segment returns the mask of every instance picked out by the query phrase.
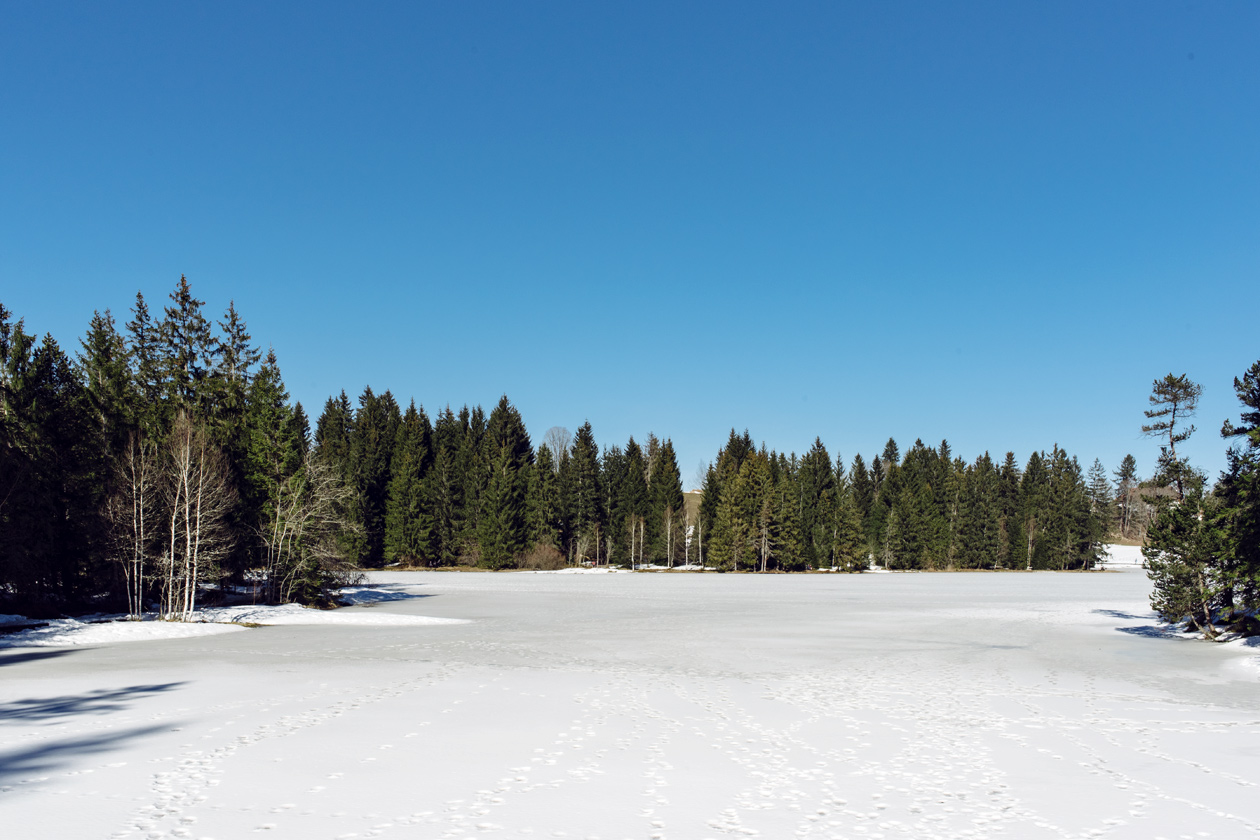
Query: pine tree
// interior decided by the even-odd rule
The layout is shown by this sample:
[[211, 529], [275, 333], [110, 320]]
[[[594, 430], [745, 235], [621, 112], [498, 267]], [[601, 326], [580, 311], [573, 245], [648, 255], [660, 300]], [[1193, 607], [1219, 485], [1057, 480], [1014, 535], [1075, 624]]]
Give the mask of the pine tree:
[[388, 390], [378, 398], [369, 387], [365, 387], [353, 422], [350, 445], [350, 460], [359, 519], [362, 523], [363, 532], [352, 558], [361, 565], [379, 568], [384, 562], [384, 523], [393, 447], [400, 418], [396, 402]]
[[774, 486], [775, 504], [774, 516], [777, 526], [774, 536], [773, 554], [778, 560], [779, 567], [786, 571], [800, 571], [806, 567], [802, 559], [801, 542], [801, 532], [799, 519], [800, 505], [798, 484], [794, 469], [789, 465], [781, 473], [779, 480]]
[[801, 508], [799, 517], [803, 540], [803, 559], [809, 568], [818, 568], [832, 565], [832, 550], [834, 522], [836, 509], [836, 482], [830, 456], [820, 439], [816, 438], [810, 449], [801, 459], [798, 474], [798, 481]]
[[1042, 453], [1034, 451], [1030, 457], [1022, 476], [1020, 488], [1020, 517], [1021, 531], [1027, 543], [1018, 554], [1013, 550], [1013, 562], [1019, 563], [1028, 569], [1040, 568], [1034, 565], [1039, 541], [1046, 523], [1045, 511], [1047, 502], [1049, 478]]
[[1186, 494], [1175, 503], [1164, 499], [1142, 550], [1148, 574], [1152, 583], [1151, 606], [1165, 621], [1176, 622], [1187, 619], [1209, 639], [1219, 635], [1214, 625], [1214, 610], [1230, 586], [1229, 576], [1222, 573], [1220, 560], [1226, 549], [1226, 540], [1217, 500], [1204, 494], [1202, 477], [1191, 468], [1181, 472]]
[[[1236, 443], [1227, 451], [1227, 466], [1215, 491], [1220, 499], [1226, 549], [1222, 561], [1228, 586], [1229, 602], [1225, 606], [1237, 606], [1254, 613], [1260, 606], [1260, 360], [1246, 371], [1241, 379], [1236, 377], [1233, 382], [1235, 393], [1243, 408], [1238, 427], [1228, 420], [1222, 425], [1221, 436]], [[1244, 632], [1255, 633], [1260, 630], [1254, 618]]]
[[465, 435], [465, 429], [449, 405], [438, 416], [434, 429], [434, 463], [426, 483], [427, 494], [435, 520], [436, 546], [441, 565], [455, 565], [461, 557], [460, 537], [464, 527], [464, 478], [460, 469], [461, 461], [459, 456]]
[[193, 297], [187, 278], [182, 275], [170, 297], [172, 304], [164, 308], [164, 317], [158, 328], [162, 349], [161, 366], [169, 397], [177, 407], [187, 410], [200, 417], [208, 417], [211, 409], [211, 394], [207, 382], [216, 365], [218, 350], [212, 334], [210, 323], [201, 312], [205, 302]]
[[1026, 547], [1023, 526], [1021, 491], [1022, 474], [1017, 465], [1014, 453], [1008, 451], [999, 472], [998, 491], [998, 506], [1003, 538], [998, 557], [997, 568], [1024, 568], [1023, 560]]
[[1095, 458], [1088, 475], [1088, 491], [1091, 509], [1094, 520], [1094, 529], [1097, 542], [1101, 542], [1113, 531], [1116, 518], [1116, 503], [1111, 494], [1111, 486], [1106, 470], [1100, 460]]
[[527, 499], [529, 541], [535, 545], [548, 545], [559, 548], [561, 544], [561, 525], [559, 475], [556, 470], [551, 447], [543, 443], [536, 450], [534, 467], [530, 474], [530, 481]]
[[1136, 469], [1136, 462], [1132, 454], [1126, 454], [1119, 469], [1113, 473], [1116, 484], [1116, 504], [1119, 521], [1118, 525], [1121, 537], [1131, 539], [1135, 531], [1135, 526], [1140, 510], [1141, 500], [1138, 492], [1139, 482]]
[[166, 424], [168, 411], [163, 396], [167, 389], [163, 371], [163, 355], [160, 330], [153, 320], [142, 294], [137, 292], [136, 301], [132, 310], [133, 317], [126, 326], [129, 339], [128, 352], [132, 367], [132, 378], [139, 393], [139, 399], [136, 405], [136, 424], [148, 437], [155, 438]]
[[518, 410], [503, 396], [490, 416], [485, 435], [485, 449], [492, 469], [481, 502], [481, 517], [478, 532], [482, 563], [491, 569], [514, 567], [527, 544], [528, 528], [526, 497], [529, 477], [527, 469], [533, 465], [533, 448]]
[[423, 409], [418, 410], [413, 399], [402, 418], [394, 444], [385, 514], [384, 555], [386, 562], [425, 566], [434, 565], [438, 562], [436, 523], [428, 490], [427, 480], [434, 460], [432, 427]]
[[1178, 377], [1170, 373], [1163, 378], [1154, 381], [1149, 401], [1152, 407], [1143, 413], [1152, 422], [1141, 427], [1145, 435], [1168, 440], [1166, 444], [1161, 444], [1160, 469], [1157, 479], [1175, 488], [1179, 499], [1184, 496], [1187, 477], [1183, 474], [1186, 468], [1185, 463], [1176, 453], [1176, 445], [1187, 440], [1195, 430], [1194, 425], [1184, 425], [1184, 421], [1195, 414], [1202, 387], [1183, 374]]
[[124, 338], [118, 333], [112, 316], [108, 310], [103, 314], [95, 311], [87, 335], [81, 342], [78, 366], [85, 389], [85, 394], [93, 416], [97, 442], [104, 464], [111, 462], [125, 447], [133, 422], [132, 414], [137, 401], [131, 376], [129, 356]]
[[[575, 436], [571, 456], [566, 462], [568, 469], [565, 482], [567, 493], [565, 508], [570, 525], [573, 542], [570, 547], [572, 558], [576, 562], [594, 554], [590, 547], [591, 541], [599, 539], [604, 517], [601, 488], [600, 457], [591, 426], [588, 420], [578, 430]], [[579, 544], [584, 539], [586, 548], [582, 550]]]
[[[629, 562], [633, 566], [644, 562], [644, 544], [646, 533], [646, 520], [650, 503], [646, 479], [646, 460], [640, 447], [631, 436], [621, 458], [621, 479], [618, 485], [618, 498], [613, 501], [619, 513], [619, 522], [610, 521], [610, 531], [618, 541], [623, 540], [628, 553]], [[621, 533], [617, 532], [616, 525], [620, 525]]]
[[659, 448], [649, 486], [651, 527], [648, 536], [649, 558], [651, 562], [663, 562], [671, 568], [682, 554], [684, 505], [681, 477], [672, 441], [667, 438]]
[[869, 566], [867, 544], [854, 494], [850, 491], [841, 495], [836, 511], [833, 552], [835, 566], [842, 571], [855, 572], [866, 570]]

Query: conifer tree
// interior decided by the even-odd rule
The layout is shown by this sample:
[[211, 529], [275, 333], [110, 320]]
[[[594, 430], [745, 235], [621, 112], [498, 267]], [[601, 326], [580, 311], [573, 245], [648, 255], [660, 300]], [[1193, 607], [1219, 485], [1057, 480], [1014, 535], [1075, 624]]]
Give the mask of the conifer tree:
[[835, 566], [841, 571], [852, 572], [863, 571], [869, 567], [867, 544], [854, 494], [850, 491], [842, 494], [836, 509], [836, 519], [833, 552]]
[[378, 397], [368, 386], [360, 397], [351, 432], [350, 453], [357, 507], [363, 530], [352, 558], [362, 565], [370, 567], [380, 567], [384, 562], [384, 542], [385, 508], [390, 476], [390, 465], [400, 417], [397, 404], [388, 390]]
[[591, 426], [588, 420], [578, 430], [575, 436], [571, 456], [566, 462], [569, 466], [566, 484], [568, 497], [566, 501], [567, 517], [570, 523], [573, 544], [569, 547], [574, 560], [579, 562], [587, 552], [577, 550], [577, 540], [600, 539], [603, 511], [601, 488], [600, 457]]
[[1138, 491], [1139, 485], [1135, 458], [1130, 454], [1126, 454], [1119, 469], [1113, 473], [1116, 484], [1116, 503], [1119, 531], [1122, 538], [1131, 539], [1135, 531], [1135, 527], [1140, 511], [1141, 499]]
[[98, 449], [102, 458], [102, 469], [124, 449], [132, 426], [132, 416], [136, 400], [130, 369], [130, 359], [124, 338], [118, 333], [112, 316], [107, 309], [104, 314], [95, 311], [86, 336], [81, 342], [78, 366], [85, 389], [85, 397], [93, 417]]
[[[1242, 609], [1253, 611], [1260, 607], [1260, 361], [1256, 361], [1241, 377], [1233, 380], [1234, 391], [1243, 408], [1238, 426], [1226, 419], [1222, 427], [1221, 436], [1235, 444], [1227, 451], [1227, 467], [1221, 478], [1216, 491], [1220, 499], [1226, 549], [1222, 560], [1229, 592], [1231, 607], [1236, 596]], [[1251, 633], [1257, 629], [1253, 624]]]
[[537, 448], [534, 467], [530, 474], [530, 481], [527, 499], [529, 541], [535, 545], [550, 545], [559, 549], [561, 542], [561, 526], [559, 480], [551, 447], [543, 443]]
[[667, 438], [660, 446], [657, 454], [649, 488], [651, 527], [648, 536], [649, 560], [653, 562], [663, 562], [671, 568], [682, 553], [684, 505], [681, 477], [672, 441]]
[[1105, 468], [1100, 460], [1096, 458], [1088, 473], [1088, 491], [1091, 509], [1096, 525], [1098, 540], [1100, 542], [1113, 531], [1116, 517], [1116, 504], [1111, 492], [1111, 485]]
[[800, 508], [799, 489], [794, 470], [789, 466], [781, 474], [773, 489], [776, 503], [773, 514], [776, 525], [774, 536], [774, 556], [778, 559], [779, 567], [786, 571], [799, 571], [804, 569], [805, 565], [802, 559], [800, 522], [799, 517]]
[[160, 330], [154, 322], [142, 293], [138, 292], [132, 311], [134, 317], [126, 325], [128, 336], [128, 351], [132, 366], [132, 378], [139, 393], [139, 399], [136, 405], [136, 424], [149, 437], [156, 437], [160, 428], [165, 425], [166, 404], [162, 398], [167, 388], [163, 373], [161, 337]]
[[490, 568], [506, 568], [514, 566], [527, 545], [528, 531], [526, 496], [529, 479], [528, 469], [533, 463], [533, 448], [518, 410], [503, 396], [491, 414], [485, 431], [485, 449], [492, 468], [481, 501], [481, 515], [478, 532], [482, 563]]
[[1179, 499], [1184, 496], [1187, 477], [1182, 473], [1186, 470], [1185, 462], [1177, 455], [1176, 445], [1187, 440], [1196, 429], [1185, 422], [1196, 413], [1198, 400], [1202, 393], [1202, 387], [1183, 374], [1177, 377], [1170, 373], [1163, 378], [1154, 381], [1149, 401], [1152, 407], [1144, 412], [1150, 423], [1140, 427], [1145, 435], [1166, 440], [1161, 447], [1159, 480], [1175, 488]]
[[[621, 479], [618, 485], [618, 498], [613, 502], [619, 512], [620, 535], [615, 526], [609, 529], [616, 541], [623, 541], [632, 567], [644, 561], [644, 544], [646, 533], [646, 520], [650, 504], [646, 479], [646, 469], [647, 463], [642, 450], [631, 436], [621, 458]], [[610, 525], [614, 524], [610, 518]]]
[[1008, 451], [999, 472], [998, 491], [998, 501], [999, 515], [1004, 539], [999, 549], [998, 568], [1023, 568], [1023, 560], [1026, 547], [1025, 533], [1023, 529], [1022, 502], [1020, 496], [1022, 477], [1013, 452]]
[[1027, 569], [1033, 569], [1037, 546], [1047, 519], [1046, 515], [1049, 479], [1042, 453], [1034, 451], [1030, 457], [1022, 476], [1020, 488], [1020, 496], [1021, 508], [1020, 513], [1022, 533], [1026, 542], [1021, 555], [1016, 555], [1017, 560]]
[[418, 410], [413, 399], [399, 424], [392, 458], [385, 517], [384, 556], [387, 562], [426, 566], [435, 565], [438, 560], [436, 541], [437, 533], [427, 481], [434, 460], [432, 427], [423, 409]]
[[169, 395], [175, 405], [201, 417], [209, 417], [211, 396], [207, 381], [216, 365], [217, 351], [210, 324], [202, 312], [204, 302], [193, 297], [187, 278], [183, 274], [170, 297], [172, 304], [164, 308], [164, 317], [158, 328], [162, 351], [160, 364]]
[[426, 492], [435, 519], [436, 547], [440, 565], [453, 565], [459, 561], [461, 554], [460, 538], [464, 528], [464, 479], [461, 469], [460, 454], [465, 435], [463, 426], [449, 405], [438, 416], [434, 429], [434, 463], [426, 483]]

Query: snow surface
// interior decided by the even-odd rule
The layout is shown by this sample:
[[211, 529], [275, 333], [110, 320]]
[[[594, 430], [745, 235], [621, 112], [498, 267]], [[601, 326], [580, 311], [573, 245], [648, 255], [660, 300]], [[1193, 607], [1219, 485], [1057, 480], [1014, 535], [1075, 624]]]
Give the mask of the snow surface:
[[[124, 616], [100, 616], [88, 618], [39, 621], [42, 626], [0, 636], [0, 649], [19, 647], [57, 647], [197, 637], [245, 630], [247, 625], [316, 625], [407, 626], [467, 623], [461, 619], [362, 611], [308, 609], [295, 604], [278, 606], [248, 605], [197, 610], [195, 620], [190, 622], [162, 621], [150, 617], [143, 621], [126, 620]], [[342, 593], [341, 600], [350, 605], [369, 605], [418, 597], [406, 587], [378, 585], [347, 587]], [[29, 622], [22, 616], [0, 615], [0, 625]]]
[[[1164, 632], [1148, 609], [1146, 576], [1128, 572], [788, 575], [381, 573], [342, 611], [305, 613], [342, 619], [140, 643], [0, 649], [0, 822], [7, 836], [30, 838], [311, 838], [890, 838], [1239, 837], [1260, 835], [1260, 649], [1198, 642]], [[356, 615], [423, 619], [417, 623], [347, 624]], [[465, 619], [468, 623], [432, 624], [430, 618]]]

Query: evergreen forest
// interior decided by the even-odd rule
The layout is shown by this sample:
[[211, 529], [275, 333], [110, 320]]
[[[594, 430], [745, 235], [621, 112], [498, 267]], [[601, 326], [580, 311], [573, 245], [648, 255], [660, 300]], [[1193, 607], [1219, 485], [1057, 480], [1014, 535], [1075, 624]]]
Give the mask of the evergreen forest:
[[[894, 570], [1095, 568], [1105, 539], [1146, 529], [1160, 506], [1127, 458], [1112, 479], [1097, 460], [1086, 473], [1076, 458], [1055, 445], [1019, 463], [1012, 452], [995, 461], [987, 452], [967, 462], [944, 441], [932, 447], [917, 439], [903, 454], [893, 439], [873, 456], [834, 457], [819, 439], [802, 455], [776, 452], [733, 430], [703, 477], [703, 494], [685, 494], [672, 442], [653, 436], [600, 446], [588, 421], [572, 433], [555, 426], [536, 443], [506, 395], [492, 408], [403, 406], [389, 390], [330, 396], [314, 421], [286, 390], [275, 352], [262, 353], [233, 304], [215, 321], [182, 277], [159, 312], [138, 293], [122, 325], [108, 311], [96, 313], [72, 354], [49, 335], [36, 338], [0, 304], [0, 606], [36, 615], [109, 608], [181, 618], [235, 590], [269, 602], [327, 603], [365, 568], [406, 567], [556, 568], [580, 564], [681, 567], [747, 572], [860, 571], [875, 565]], [[1250, 500], [1254, 530], [1255, 418], [1235, 435], [1251, 436], [1247, 454], [1238, 454], [1230, 493]]]

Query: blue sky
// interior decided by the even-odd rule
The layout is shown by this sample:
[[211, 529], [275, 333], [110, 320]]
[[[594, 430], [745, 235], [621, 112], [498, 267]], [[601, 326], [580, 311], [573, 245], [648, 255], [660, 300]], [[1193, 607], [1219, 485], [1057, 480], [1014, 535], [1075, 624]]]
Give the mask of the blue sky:
[[1260, 356], [1256, 311], [1260, 250], [1260, 3], [797, 3], [97, 4], [4, 2], [0, 7], [0, 300], [36, 330], [75, 347], [94, 309], [111, 308], [123, 321], [138, 289], [156, 308], [183, 273], [215, 314], [234, 299], [259, 343], [274, 345], [291, 392], [316, 414], [330, 393], [388, 389], [429, 409], [513, 399], [533, 434], [590, 420], [601, 445], [654, 433], [674, 439], [686, 483], [736, 426], [775, 449], [802, 452], [820, 435], [832, 453], [874, 455], [891, 434], [903, 445], [947, 439], [963, 457], [1062, 447], [1113, 469], [1128, 451], [1149, 474], [1158, 448], [1138, 434], [1152, 379], [1184, 371], [1206, 388], [1189, 454], [1213, 474], [1224, 464], [1219, 424], [1238, 413], [1231, 380]]

